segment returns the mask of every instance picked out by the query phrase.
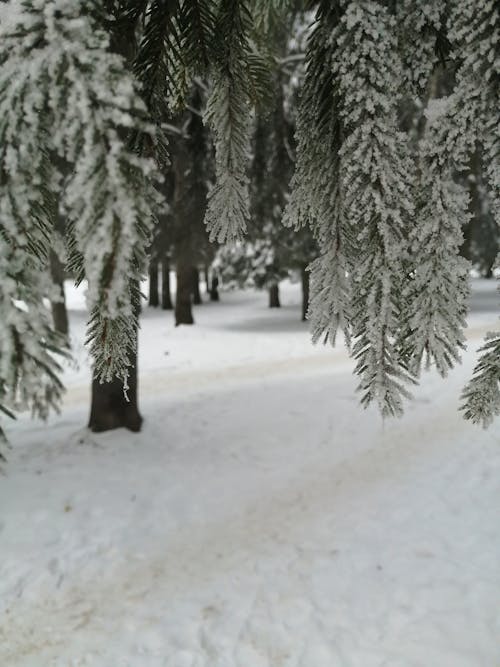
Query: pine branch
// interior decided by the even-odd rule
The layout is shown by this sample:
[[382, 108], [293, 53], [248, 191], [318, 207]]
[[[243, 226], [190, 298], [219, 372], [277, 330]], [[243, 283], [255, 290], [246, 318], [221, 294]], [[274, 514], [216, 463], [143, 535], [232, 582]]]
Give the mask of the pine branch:
[[142, 97], [149, 111], [159, 123], [164, 116], [166, 109], [166, 100], [170, 100], [175, 107], [181, 104], [186, 92], [186, 79], [182, 51], [182, 32], [179, 24], [180, 0], [167, 1], [163, 0], [153, 0], [148, 9], [145, 20], [145, 26], [134, 65], [134, 73], [140, 83]]
[[217, 3], [213, 0], [182, 0], [180, 5], [179, 22], [182, 38], [183, 58], [192, 75], [204, 75], [208, 70], [214, 47]]
[[249, 152], [251, 107], [249, 98], [248, 57], [249, 48], [248, 37], [251, 20], [247, 1], [221, 0], [216, 27], [219, 45], [212, 70], [211, 92], [207, 104], [205, 119], [213, 134], [216, 153], [216, 183], [209, 194], [206, 215], [206, 223], [211, 241], [216, 240], [222, 243], [239, 239], [245, 233], [249, 215], [248, 179], [246, 173]]
[[[147, 121], [146, 109], [138, 96], [132, 79], [122, 58], [111, 53], [108, 35], [101, 30], [90, 12], [86, 15], [79, 2], [67, 4], [55, 13], [53, 3], [39, 10], [32, 7], [20, 14], [17, 29], [4, 37], [5, 53], [2, 71], [13, 95], [20, 95], [23, 107], [18, 116], [25, 119], [23, 143], [34, 146], [25, 171], [30, 184], [26, 197], [40, 197], [41, 187], [35, 171], [40, 148], [37, 126], [39, 118], [53, 129], [47, 139], [47, 150], [60, 155], [72, 168], [64, 184], [62, 203], [73, 231], [74, 256], [88, 281], [88, 303], [92, 316], [89, 332], [97, 375], [105, 380], [117, 375], [126, 378], [127, 368], [122, 354], [108, 355], [109, 350], [135, 345], [137, 321], [130, 285], [145, 270], [145, 251], [153, 218], [153, 208], [157, 199], [150, 185], [156, 171], [153, 162], [132, 152], [127, 137], [131, 129], [140, 132], [154, 143], [157, 132]], [[42, 355], [33, 355], [34, 362], [45, 363]], [[13, 105], [9, 97], [2, 94], [2, 103]], [[6, 145], [11, 147], [13, 134], [7, 134]], [[18, 85], [25, 80], [25, 90]], [[34, 106], [32, 113], [27, 100]], [[36, 220], [36, 213], [29, 218]]]
[[479, 349], [480, 357], [474, 369], [473, 376], [462, 392], [463, 405], [461, 407], [465, 418], [476, 424], [482, 424], [484, 428], [490, 425], [495, 417], [500, 416], [500, 334], [492, 333], [487, 338], [485, 344]]
[[[0, 411], [11, 417], [14, 410], [29, 409], [43, 419], [51, 406], [56, 409], [62, 394], [62, 386], [57, 377], [60, 366], [56, 357], [64, 354], [65, 341], [51, 328], [51, 316], [43, 300], [52, 295], [52, 286], [48, 268], [48, 258], [51, 236], [57, 212], [56, 200], [52, 189], [55, 181], [48, 145], [50, 137], [47, 120], [42, 113], [43, 101], [31, 85], [42, 63], [17, 69], [2, 51], [0, 58], [0, 327]], [[7, 35], [4, 44], [10, 54], [16, 57], [16, 49]]]
[[338, 329], [343, 330], [346, 340], [350, 340], [351, 262], [353, 254], [353, 236], [342, 215], [342, 198], [339, 186], [341, 167], [339, 152], [342, 140], [343, 127], [340, 116], [338, 83], [332, 70], [335, 53], [334, 44], [340, 25], [341, 14], [338, 7], [324, 1], [318, 9], [315, 26], [309, 39], [306, 61], [306, 71], [297, 122], [297, 157], [296, 170], [291, 182], [291, 194], [284, 218], [284, 225], [298, 229], [306, 225], [310, 226], [321, 249], [321, 255], [311, 265], [311, 296], [308, 317], [311, 323], [313, 343], [323, 338], [334, 345]]
[[[451, 5], [449, 31], [455, 59], [458, 64], [455, 89], [450, 97], [438, 127], [447, 127], [447, 132], [443, 138], [444, 131], [437, 137], [441, 144], [441, 161], [463, 169], [467, 168], [469, 156], [481, 146], [488, 178], [492, 211], [500, 228], [500, 131], [498, 121], [500, 74], [498, 66], [500, 55], [500, 11], [496, 2], [489, 0], [478, 4], [472, 0], [452, 0]], [[499, 355], [498, 334], [494, 334], [486, 342], [481, 351], [481, 355], [474, 372], [474, 376], [464, 390], [463, 397], [465, 403], [462, 407], [465, 417], [476, 423], [481, 422], [486, 426], [500, 411], [500, 394], [498, 390], [498, 377]]]

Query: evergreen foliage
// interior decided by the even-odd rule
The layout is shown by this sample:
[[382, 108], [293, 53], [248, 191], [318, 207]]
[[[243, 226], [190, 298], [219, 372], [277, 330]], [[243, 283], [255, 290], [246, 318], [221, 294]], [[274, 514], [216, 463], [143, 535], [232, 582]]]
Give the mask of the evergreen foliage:
[[219, 45], [211, 72], [212, 82], [205, 118], [213, 134], [216, 153], [216, 183], [209, 195], [206, 218], [210, 239], [223, 243], [240, 239], [246, 230], [249, 216], [248, 181], [246, 173], [249, 149], [251, 110], [249, 64], [250, 45], [248, 35], [251, 23], [249, 3], [244, 0], [221, 0], [216, 25]]
[[[135, 340], [134, 296], [129, 290], [129, 280], [138, 277], [145, 264], [144, 248], [152, 215], [151, 196], [147, 183], [154, 170], [153, 163], [129, 150], [125, 137], [129, 127], [135, 127], [145, 134], [154, 134], [122, 58], [109, 53], [109, 36], [100, 27], [92, 11], [84, 11], [81, 3], [39, 1], [22, 2], [17, 13], [1, 25], [0, 85], [1, 217], [3, 274], [11, 279], [0, 281], [2, 360], [0, 382], [2, 403], [17, 407], [29, 406], [44, 416], [48, 406], [56, 404], [61, 392], [54, 353], [61, 346], [49, 324], [44, 298], [50, 294], [48, 271], [48, 251], [57, 213], [57, 195], [73, 230], [74, 252], [89, 285], [88, 301], [91, 318], [88, 334], [98, 376], [104, 379], [120, 375], [126, 379], [126, 351]], [[53, 154], [69, 168], [58, 174]]]
[[[472, 0], [455, 0], [452, 4], [449, 23], [450, 37], [458, 64], [455, 90], [451, 97], [451, 103], [443, 122], [450, 124], [452, 137], [448, 144], [453, 152], [454, 162], [465, 169], [468, 159], [475, 150], [480, 149], [489, 183], [491, 207], [498, 226], [500, 222], [500, 126], [498, 119], [500, 80], [500, 8], [493, 0], [485, 0], [479, 4]], [[481, 421], [485, 426], [499, 413], [500, 389], [500, 348], [497, 334], [487, 340], [480, 352], [480, 358], [474, 372], [474, 376], [465, 389], [463, 396], [466, 402], [463, 407], [465, 417], [476, 423]]]
[[479, 351], [480, 357], [475, 367], [473, 376], [463, 391], [464, 403], [462, 407], [465, 418], [477, 424], [481, 423], [485, 428], [493, 421], [494, 417], [500, 415], [500, 334], [490, 334], [485, 343]]

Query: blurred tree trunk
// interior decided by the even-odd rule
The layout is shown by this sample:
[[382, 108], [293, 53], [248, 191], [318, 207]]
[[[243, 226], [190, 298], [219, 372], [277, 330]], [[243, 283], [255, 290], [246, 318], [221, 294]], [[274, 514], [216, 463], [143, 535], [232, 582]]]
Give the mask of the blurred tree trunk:
[[302, 321], [306, 321], [307, 317], [307, 313], [309, 304], [310, 282], [310, 277], [309, 272], [307, 269], [307, 264], [304, 264], [301, 268], [302, 299]]
[[158, 264], [157, 260], [151, 258], [149, 269], [149, 305], [153, 307], [159, 307], [159, 277]]
[[65, 299], [64, 284], [64, 268], [55, 252], [51, 249], [50, 256], [50, 270], [53, 283], [58, 286], [60, 295], [60, 300], [51, 302], [51, 306], [54, 328], [58, 332], [66, 336], [69, 334], [69, 323]]
[[215, 302], [220, 300], [219, 293], [218, 289], [219, 281], [217, 276], [213, 275], [212, 277], [210, 291], [210, 300]]
[[208, 265], [205, 264], [203, 269], [205, 285], [207, 294], [211, 293], [210, 292], [209, 276], [209, 272]]
[[279, 286], [276, 282], [269, 287], [269, 308], [280, 308], [279, 290]]
[[200, 274], [199, 270], [196, 266], [192, 268], [192, 286], [193, 302], [195, 305], [199, 305], [203, 304], [200, 291]]
[[181, 257], [177, 258], [176, 270], [177, 284], [175, 306], [175, 322], [176, 326], [183, 324], [194, 325], [194, 319], [192, 313], [192, 264], [189, 257]]
[[171, 298], [170, 285], [170, 260], [168, 256], [165, 256], [162, 261], [162, 298], [161, 303], [162, 309], [167, 310], [172, 310], [173, 306]]
[[179, 121], [184, 129], [185, 135], [172, 141], [171, 157], [174, 182], [172, 210], [175, 231], [173, 243], [175, 261], [177, 273], [177, 287], [175, 309], [176, 324], [195, 324], [192, 312], [192, 296], [196, 303], [201, 303], [198, 269], [196, 269], [196, 284], [193, 279], [194, 269], [202, 262], [201, 249], [206, 237], [206, 229], [204, 223], [207, 189], [207, 138], [201, 115], [195, 110], [204, 107], [200, 90], [195, 86], [190, 99], [192, 108], [186, 110]]

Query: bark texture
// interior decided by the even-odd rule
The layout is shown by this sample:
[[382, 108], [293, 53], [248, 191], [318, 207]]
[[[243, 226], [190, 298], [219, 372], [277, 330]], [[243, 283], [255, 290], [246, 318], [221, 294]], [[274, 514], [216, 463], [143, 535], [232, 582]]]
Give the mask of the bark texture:
[[175, 322], [176, 326], [183, 324], [191, 325], [195, 323], [192, 313], [191, 294], [192, 296], [192, 266], [190, 261], [178, 257], [176, 270], [177, 280], [177, 284], [175, 306]]
[[192, 268], [192, 284], [193, 304], [197, 305], [201, 305], [202, 301], [200, 289], [200, 274], [199, 270], [196, 266]]
[[159, 279], [158, 262], [152, 258], [149, 267], [149, 305], [153, 307], [159, 307]]
[[55, 252], [51, 250], [50, 255], [50, 266], [51, 276], [54, 284], [58, 286], [60, 295], [60, 300], [51, 302], [51, 306], [54, 328], [58, 332], [66, 336], [69, 334], [69, 323], [65, 299], [64, 286], [64, 268]]
[[279, 292], [279, 285], [275, 283], [269, 287], [269, 308], [279, 308], [281, 304], [280, 305]]

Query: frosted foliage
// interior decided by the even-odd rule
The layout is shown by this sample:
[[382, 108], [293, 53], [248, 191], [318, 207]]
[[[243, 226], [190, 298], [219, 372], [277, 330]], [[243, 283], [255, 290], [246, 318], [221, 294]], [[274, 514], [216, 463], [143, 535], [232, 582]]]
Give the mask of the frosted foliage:
[[344, 139], [340, 152], [340, 184], [342, 192], [342, 217], [355, 235], [356, 243], [351, 272], [352, 292], [351, 321], [353, 341], [353, 355], [357, 361], [356, 371], [361, 379], [359, 387], [364, 405], [376, 400], [383, 414], [402, 414], [402, 398], [409, 395], [403, 384], [413, 381], [406, 364], [399, 356], [395, 343], [399, 332], [402, 289], [404, 277], [402, 261], [406, 229], [413, 215], [412, 192], [412, 166], [406, 155], [404, 138], [397, 129], [395, 104], [402, 76], [402, 67], [397, 58], [394, 24], [384, 8], [374, 2], [350, 2], [342, 20], [343, 26], [337, 39], [333, 70], [338, 82]]
[[339, 329], [343, 330], [346, 337], [346, 342], [350, 345], [350, 330], [349, 323], [346, 318], [346, 313], [350, 312], [350, 282], [348, 278], [348, 267], [343, 263], [345, 256], [337, 250], [336, 243], [332, 242], [328, 251], [323, 253], [310, 264], [312, 291], [309, 307], [308, 317], [312, 324], [312, 340], [316, 343], [322, 338], [334, 345], [336, 341], [336, 336]]
[[309, 313], [314, 341], [322, 339], [334, 342], [338, 328], [342, 329], [356, 359], [363, 404], [376, 401], [383, 414], [401, 414], [403, 398], [409, 395], [405, 385], [414, 382], [405, 357], [400, 356], [397, 344], [400, 334], [404, 272], [403, 260], [409, 224], [413, 216], [413, 172], [404, 137], [397, 129], [396, 110], [404, 77], [402, 64], [397, 57], [396, 24], [383, 6], [372, 1], [342, 2], [341, 11], [322, 5], [310, 43], [305, 82], [298, 122], [298, 158], [291, 199], [285, 218], [287, 225], [310, 224], [323, 251], [311, 266], [311, 297]]
[[250, 107], [242, 82], [219, 73], [214, 75], [211, 94], [208, 100], [205, 118], [213, 132], [216, 151], [216, 183], [209, 194], [206, 216], [206, 222], [210, 240], [223, 243], [240, 239], [246, 231], [249, 214], [248, 180], [246, 173], [248, 158], [250, 134]]
[[[71, 166], [60, 194], [61, 206], [73, 230], [74, 249], [88, 283], [88, 303], [92, 318], [89, 332], [97, 375], [103, 379], [127, 375], [127, 350], [135, 345], [136, 318], [132, 300], [130, 282], [139, 278], [145, 262], [144, 250], [152, 218], [152, 204], [155, 200], [146, 182], [154, 170], [153, 162], [138, 157], [128, 146], [126, 138], [131, 129], [150, 135], [155, 131], [144, 120], [145, 110], [121, 58], [109, 52], [109, 39], [83, 10], [83, 3], [75, 0], [36, 0], [25, 4], [12, 30], [8, 25], [0, 26], [1, 61], [0, 131], [2, 135], [2, 160], [6, 177], [2, 182], [2, 227], [15, 239], [28, 224], [36, 230], [35, 243], [50, 234], [56, 211], [45, 210], [43, 218], [33, 216], [33, 208], [55, 182], [48, 167], [43, 167], [40, 146], [52, 155], [57, 154]], [[22, 298], [41, 303], [42, 282], [28, 283], [17, 280], [18, 288], [26, 292]], [[5, 254], [20, 252], [8, 237]], [[5, 309], [13, 309], [12, 296], [5, 294]], [[45, 329], [31, 321], [37, 335], [43, 337]], [[13, 195], [19, 204], [15, 211], [11, 203]], [[40, 270], [47, 271], [46, 263], [41, 260]], [[13, 270], [13, 260], [9, 259], [9, 271]], [[2, 279], [0, 289], [6, 289]]]
[[247, 36], [249, 15], [247, 3], [224, 0], [221, 4], [218, 31], [222, 46], [221, 54], [212, 68], [211, 89], [205, 114], [205, 120], [212, 131], [216, 154], [216, 184], [209, 193], [206, 214], [206, 223], [210, 240], [223, 243], [239, 240], [246, 231], [249, 214], [248, 180], [246, 174], [249, 156], [251, 110], [250, 97], [251, 83], [248, 70], [249, 56], [249, 47]]
[[437, 47], [438, 43], [438, 34], [443, 25], [446, 6], [445, 2], [437, 2], [433, 0], [400, 0], [396, 7], [400, 43], [404, 69], [404, 76], [410, 92], [418, 95], [424, 93], [439, 56]]
[[314, 341], [321, 339], [329, 340], [333, 345], [339, 326], [349, 339], [350, 327], [350, 281], [348, 277], [352, 255], [352, 234], [341, 213], [341, 191], [339, 187], [339, 137], [340, 129], [337, 88], [331, 67], [334, 51], [331, 39], [336, 28], [330, 14], [326, 13], [317, 21], [310, 39], [306, 72], [297, 122], [297, 157], [296, 170], [291, 183], [291, 194], [284, 218], [284, 224], [297, 229], [307, 224], [311, 226], [322, 250], [321, 255], [311, 264], [311, 296], [308, 316]]
[[286, 276], [287, 272], [279, 268], [276, 256], [276, 251], [271, 239], [264, 237], [251, 241], [247, 240], [221, 246], [217, 252], [213, 266], [225, 287], [229, 288], [244, 287], [253, 287], [261, 289], [277, 283]]
[[486, 427], [492, 422], [494, 417], [500, 415], [500, 334], [491, 334], [480, 350], [480, 358], [474, 370], [474, 375], [465, 388], [463, 394], [464, 403], [462, 407], [465, 417], [475, 423], [479, 423]]
[[53, 175], [46, 148], [49, 130], [42, 116], [36, 112], [40, 100], [36, 94], [28, 97], [30, 71], [13, 79], [11, 70], [4, 66], [0, 68], [0, 346], [0, 411], [29, 408], [37, 415], [45, 417], [50, 406], [55, 406], [63, 390], [56, 374], [60, 368], [52, 352], [64, 343], [51, 328], [51, 314], [43, 298], [52, 295], [52, 287], [47, 269], [48, 254], [50, 246], [50, 228], [56, 205], [50, 190], [50, 183]]
[[[443, 115], [443, 124], [447, 122], [455, 131], [447, 146], [456, 164], [464, 163], [464, 153], [470, 146], [465, 144], [464, 137], [469, 138], [470, 143], [477, 142], [482, 145], [484, 162], [488, 178], [492, 209], [498, 225], [500, 222], [500, 125], [498, 121], [500, 74], [500, 11], [497, 3], [492, 0], [484, 0], [480, 3], [470, 0], [455, 0], [451, 3], [450, 26], [450, 38], [460, 64], [456, 76], [456, 88], [449, 102], [448, 113]], [[480, 357], [472, 378], [464, 391], [464, 414], [467, 419], [487, 425], [500, 411], [499, 379], [500, 375], [500, 351], [499, 334], [494, 334], [487, 340], [480, 353]]]
[[[466, 168], [478, 141], [482, 144], [492, 190], [498, 187], [498, 11], [493, 3], [451, 2], [451, 19], [443, 3], [404, 1], [389, 9], [384, 3], [367, 0], [346, 0], [337, 4], [320, 3], [308, 48], [305, 77], [297, 124], [297, 163], [284, 224], [297, 228], [308, 223], [318, 239], [322, 254], [311, 264], [311, 297], [309, 314], [314, 342], [321, 339], [334, 342], [338, 328], [342, 329], [356, 361], [363, 403], [377, 402], [383, 414], [401, 414], [403, 401], [425, 362], [444, 374], [459, 360], [463, 343], [468, 291], [467, 279], [468, 265], [458, 254], [462, 239], [462, 227], [469, 217], [467, 192], [452, 179], [458, 170]], [[450, 47], [458, 64], [456, 88], [449, 97], [430, 101], [426, 111], [425, 134], [419, 141], [398, 131], [398, 105], [402, 98], [428, 94], [429, 80], [438, 60], [448, 56]]]
[[[401, 339], [401, 347], [410, 359], [410, 366], [417, 374], [425, 357], [428, 367], [432, 361], [443, 377], [459, 358], [459, 351], [464, 345], [464, 330], [469, 288], [467, 279], [469, 263], [457, 254], [463, 239], [461, 227], [468, 218], [468, 196], [462, 187], [452, 181], [449, 169], [441, 167], [438, 159], [434, 158], [428, 145], [434, 145], [431, 138], [423, 142], [422, 153], [428, 158], [422, 161], [419, 185], [421, 194], [418, 209], [419, 219], [411, 234], [408, 263], [409, 277], [404, 290], [405, 313], [407, 328]], [[432, 127], [429, 131], [432, 136]]]

